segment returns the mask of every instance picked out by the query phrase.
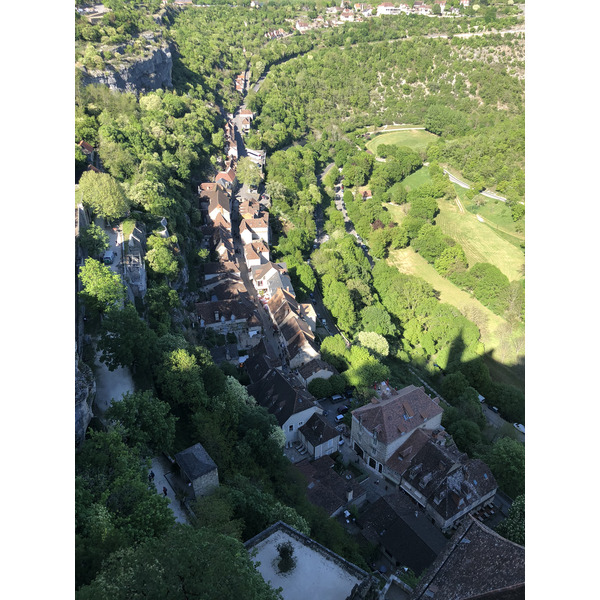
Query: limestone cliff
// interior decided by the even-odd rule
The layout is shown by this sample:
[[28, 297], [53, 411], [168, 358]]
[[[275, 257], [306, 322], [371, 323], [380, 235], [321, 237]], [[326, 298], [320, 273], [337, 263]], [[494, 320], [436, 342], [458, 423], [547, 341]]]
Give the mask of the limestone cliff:
[[93, 373], [90, 367], [84, 363], [79, 361], [76, 356], [75, 367], [75, 441], [77, 446], [82, 442], [85, 437], [86, 430], [93, 416], [92, 405], [96, 392], [96, 385]]
[[115, 64], [107, 64], [105, 69], [101, 71], [94, 70], [81, 67], [83, 85], [104, 84], [114, 90], [137, 93], [153, 91], [163, 88], [172, 88], [172, 70], [173, 64], [171, 47], [165, 44], [161, 47], [152, 49], [146, 57], [131, 57], [127, 55], [119, 56]]

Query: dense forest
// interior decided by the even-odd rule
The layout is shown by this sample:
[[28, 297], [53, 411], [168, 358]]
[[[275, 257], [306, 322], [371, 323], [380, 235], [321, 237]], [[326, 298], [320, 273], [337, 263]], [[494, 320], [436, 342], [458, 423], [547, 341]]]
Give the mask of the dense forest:
[[[317, 397], [355, 386], [356, 406], [368, 400], [372, 382], [388, 379], [397, 387], [414, 383], [413, 367], [439, 388], [447, 403], [443, 422], [461, 449], [487, 462], [505, 491], [515, 497], [524, 493], [524, 447], [509, 436], [488, 440], [477, 397], [480, 392], [510, 420], [524, 422], [524, 394], [490, 378], [479, 328], [451, 305], [440, 302], [432, 286], [385, 263], [390, 251], [411, 246], [443, 276], [516, 325], [523, 325], [523, 281], [512, 282], [490, 263], [469, 264], [461, 247], [435, 225], [440, 203], [454, 194], [440, 164], [452, 165], [479, 188], [490, 187], [508, 196], [517, 220], [523, 222], [524, 179], [523, 40], [521, 33], [457, 38], [458, 33], [507, 29], [520, 22], [512, 7], [459, 20], [399, 16], [301, 34], [293, 33], [294, 19], [322, 14], [327, 2], [280, 1], [251, 10], [245, 0], [233, 8], [220, 1], [202, 9], [178, 9], [153, 1], [106, 0], [109, 12], [94, 26], [79, 14], [75, 17], [76, 65], [100, 70], [123, 54], [134, 58], [163, 43], [172, 46], [174, 89], [134, 95], [76, 83], [75, 143], [85, 140], [97, 150], [105, 172], [86, 171], [82, 151], [76, 146], [76, 176], [79, 198], [94, 214], [130, 227], [143, 222], [148, 232], [148, 290], [144, 300], [124, 304], [124, 286], [97, 259], [107, 243], [101, 229], [91, 225], [78, 240], [89, 255], [79, 273], [87, 318], [86, 328], [109, 368], [129, 367], [137, 388], [107, 412], [108, 427], [95, 418], [76, 457], [76, 584], [79, 598], [125, 598], [130, 589], [174, 589], [181, 573], [199, 589], [251, 598], [277, 598], [255, 572], [241, 544], [280, 518], [361, 567], [368, 568], [374, 548], [359, 545], [337, 523], [306, 500], [305, 482], [282, 454], [282, 433], [276, 422], [246, 391], [247, 376], [229, 363], [215, 364], [207, 348], [221, 341], [191, 328], [188, 316], [203, 260], [201, 218], [195, 203], [197, 185], [214, 175], [224, 159], [224, 115], [242, 103], [234, 77], [248, 68], [253, 82], [269, 72], [258, 93], [249, 92], [246, 103], [258, 115], [246, 140], [249, 146], [268, 150], [264, 187], [272, 200], [273, 259], [286, 262], [299, 300], [319, 287], [325, 305], [349, 343], [339, 334], [322, 339], [321, 354], [341, 372], [327, 381], [315, 379], [309, 389]], [[175, 453], [199, 441], [218, 465], [220, 491], [196, 503], [193, 527], [176, 526], [166, 499], [157, 495], [146, 479], [151, 457], [162, 452]], [[422, 152], [403, 147], [380, 145], [376, 156], [365, 151], [365, 128], [400, 122], [422, 124], [439, 139]], [[342, 182], [347, 213], [376, 262], [373, 268], [333, 203], [335, 187]], [[409, 191], [402, 182], [427, 162], [432, 182]], [[316, 210], [322, 210], [328, 240], [315, 250]], [[407, 208], [406, 217], [398, 224], [384, 205], [390, 202]], [[214, 557], [206, 565], [189, 564], [190, 548]], [[86, 343], [80, 359], [93, 367], [95, 348]], [[264, 34], [280, 27], [290, 36], [269, 41]], [[159, 583], [147, 564], [169, 575]], [[227, 565], [229, 587], [223, 591], [221, 576]], [[359, 192], [369, 186], [373, 197], [364, 200]], [[166, 217], [170, 236], [159, 235]], [[321, 184], [318, 176], [333, 162]]]

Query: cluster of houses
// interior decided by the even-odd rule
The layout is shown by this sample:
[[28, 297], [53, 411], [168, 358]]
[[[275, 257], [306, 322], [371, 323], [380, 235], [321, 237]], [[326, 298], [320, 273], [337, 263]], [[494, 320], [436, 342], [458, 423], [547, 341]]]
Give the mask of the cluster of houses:
[[281, 28], [280, 28], [276, 30], [272, 30], [265, 33], [265, 37], [269, 40], [282, 38], [291, 34], [286, 34], [286, 32]]
[[[369, 4], [358, 3], [352, 4], [342, 0], [340, 6], [328, 7], [324, 16], [320, 15], [311, 21], [303, 20], [298, 20], [295, 25], [296, 30], [301, 33], [323, 27], [333, 27], [341, 25], [346, 22], [361, 22], [365, 19], [373, 16], [410, 14], [434, 16], [433, 5], [440, 5], [440, 16], [460, 16], [461, 11], [458, 7], [446, 8], [447, 0], [434, 0], [433, 4], [427, 4], [419, 0], [411, 4], [386, 2], [373, 6]], [[470, 0], [460, 0], [460, 6], [467, 9], [470, 5]]]

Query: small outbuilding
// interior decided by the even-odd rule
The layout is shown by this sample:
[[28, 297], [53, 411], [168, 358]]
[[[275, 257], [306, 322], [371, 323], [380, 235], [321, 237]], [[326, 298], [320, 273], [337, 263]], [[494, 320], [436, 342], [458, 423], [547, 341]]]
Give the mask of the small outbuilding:
[[194, 498], [208, 495], [219, 486], [218, 473], [218, 467], [199, 442], [193, 446], [175, 455], [175, 460], [180, 469], [182, 479], [187, 483], [191, 484]]

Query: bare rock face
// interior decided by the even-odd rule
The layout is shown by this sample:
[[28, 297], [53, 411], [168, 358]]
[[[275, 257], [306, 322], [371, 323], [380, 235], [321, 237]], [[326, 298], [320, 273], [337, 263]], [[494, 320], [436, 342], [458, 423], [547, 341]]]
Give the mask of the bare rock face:
[[89, 366], [82, 362], [81, 363], [76, 356], [75, 367], [75, 440], [76, 446], [79, 446], [85, 437], [86, 430], [93, 416], [92, 405], [96, 392], [96, 384], [93, 373]]
[[83, 73], [82, 81], [83, 85], [96, 84], [103, 84], [114, 90], [136, 93], [153, 91], [163, 88], [172, 88], [172, 69], [173, 65], [171, 49], [168, 45], [154, 50], [150, 56], [140, 59], [123, 58], [124, 63], [120, 68], [112, 65], [107, 65], [105, 70], [99, 71], [89, 70], [84, 67], [80, 68]]

